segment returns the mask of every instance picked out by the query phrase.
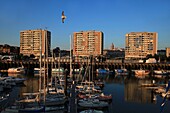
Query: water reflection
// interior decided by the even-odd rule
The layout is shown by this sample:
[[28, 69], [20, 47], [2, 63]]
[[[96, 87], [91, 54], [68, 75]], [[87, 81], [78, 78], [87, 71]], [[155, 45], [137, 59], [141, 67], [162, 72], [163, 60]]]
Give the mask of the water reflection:
[[[126, 112], [133, 113], [159, 113], [160, 109], [160, 106], [163, 100], [162, 96], [154, 92], [156, 87], [154, 87], [156, 86], [168, 84], [169, 79], [165, 79], [149, 78], [142, 79], [136, 78], [132, 75], [133, 76], [115, 76], [111, 75], [109, 76], [103, 76], [103, 79], [105, 83], [104, 92], [107, 94], [111, 93], [113, 96], [113, 103], [111, 107], [111, 108], [113, 111], [113, 113], [128, 113]], [[170, 101], [167, 101], [166, 104], [167, 104], [165, 108], [164, 113], [168, 113], [170, 112], [170, 108], [168, 106], [170, 105]], [[147, 85], [151, 85], [151, 86], [144, 86], [144, 84]], [[152, 84], [156, 84], [155, 85], [152, 88]], [[102, 78], [101, 75], [100, 78]]]
[[26, 93], [30, 92], [28, 93], [38, 92], [39, 90], [39, 78], [35, 77], [30, 77], [32, 78], [26, 78], [28, 79], [24, 82], [25, 86], [26, 87], [21, 87], [20, 95], [22, 95], [22, 93]]
[[124, 84], [124, 91], [125, 97], [124, 95], [125, 101], [129, 102], [142, 103], [154, 103], [156, 102], [152, 100], [156, 100], [152, 98], [154, 98], [154, 94], [153, 90], [149, 90], [144, 87], [141, 87], [142, 82], [143, 83], [150, 82], [150, 80], [142, 80], [128, 79], [130, 80], [126, 80], [126, 82]]
[[130, 103], [148, 104], [160, 104], [160, 100], [158, 103], [157, 99], [158, 100], [157, 98], [161, 98], [161, 99], [163, 98], [159, 95], [155, 93], [155, 87], [150, 86], [152, 87], [148, 88], [149, 87], [144, 87], [141, 85], [147, 84], [149, 85], [156, 84], [156, 86], [163, 85], [164, 83], [164, 85], [168, 83], [169, 79], [165, 79], [149, 78], [140, 79], [135, 77], [136, 76], [131, 75], [127, 76], [117, 76], [110, 74], [98, 74], [96, 75], [97, 79], [103, 80], [105, 83], [105, 89], [108, 89], [104, 91], [108, 94], [112, 93], [112, 94], [116, 92], [112, 92], [108, 91], [115, 88], [114, 87], [110, 87], [110, 85], [115, 86], [117, 87], [117, 91], [120, 91], [118, 92], [123, 93], [122, 95], [120, 94], [121, 97], [124, 97], [124, 101]]
[[[168, 79], [155, 79], [151, 78], [145, 79], [138, 79], [133, 76], [116, 76], [116, 77], [113, 75], [100, 74], [100, 75], [95, 76], [102, 81], [104, 81], [105, 85], [103, 89], [104, 93], [107, 94], [112, 94], [113, 99], [112, 103], [109, 107], [109, 111], [107, 113], [154, 113], [159, 113], [160, 105], [163, 99], [162, 98], [162, 97], [156, 94], [155, 94], [153, 89], [148, 89], [145, 87], [140, 86], [143, 84], [150, 84], [154, 82], [154, 83], [159, 84], [166, 84], [168, 81]], [[25, 85], [26, 86], [18, 87], [16, 88], [18, 89], [12, 89], [16, 91], [14, 92], [10, 92], [13, 93], [15, 93], [15, 97], [14, 96], [14, 94], [9, 94], [13, 96], [14, 97], [12, 98], [17, 98], [17, 94], [18, 95], [22, 96], [22, 93], [29, 92], [37, 92], [39, 89], [39, 78], [38, 76], [26, 75], [28, 76], [22, 75], [14, 75], [17, 77], [23, 77], [27, 79], [24, 83]], [[170, 101], [167, 101], [167, 105], [165, 107], [164, 113], [168, 113], [170, 112], [170, 108], [168, 107], [166, 107], [170, 105]], [[76, 75], [75, 74], [75, 79], [77, 79], [82, 80], [82, 76]], [[41, 82], [43, 86], [43, 78]], [[13, 75], [8, 75], [11, 76], [15, 76]]]

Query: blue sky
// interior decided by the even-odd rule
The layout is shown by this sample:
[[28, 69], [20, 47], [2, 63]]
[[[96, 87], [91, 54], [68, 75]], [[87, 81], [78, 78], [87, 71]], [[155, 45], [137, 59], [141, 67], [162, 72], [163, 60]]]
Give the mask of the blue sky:
[[[152, 32], [158, 32], [158, 49], [165, 49], [166, 47], [170, 47], [170, 0], [0, 0], [0, 44], [9, 44], [13, 46], [20, 46], [20, 31], [32, 29], [48, 29], [52, 34], [51, 48], [59, 47], [62, 49], [69, 49], [70, 45], [70, 41], [69, 36], [75, 32], [90, 30], [102, 31], [104, 34], [104, 48], [107, 49], [110, 47], [112, 42], [117, 47], [125, 47], [125, 34], [132, 32], [145, 32], [143, 31]], [[61, 21], [61, 12], [65, 10], [65, 14], [67, 17], [64, 24]]]

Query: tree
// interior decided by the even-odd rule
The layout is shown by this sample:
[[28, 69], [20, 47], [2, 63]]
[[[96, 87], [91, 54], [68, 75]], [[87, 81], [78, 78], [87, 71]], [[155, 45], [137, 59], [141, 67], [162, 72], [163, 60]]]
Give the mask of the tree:
[[26, 55], [24, 56], [23, 56], [22, 60], [28, 60], [29, 58], [30, 57]]
[[157, 62], [159, 59], [159, 55], [155, 54], [154, 53], [154, 57], [156, 60]]
[[23, 59], [23, 54], [20, 54], [15, 58], [19, 60]]
[[152, 54], [148, 54], [146, 57], [147, 59], [152, 58], [153, 58]]
[[30, 56], [31, 59], [34, 59], [35, 57], [34, 53], [33, 55], [32, 53]]
[[168, 57], [167, 58], [167, 62], [170, 62], [170, 56]]

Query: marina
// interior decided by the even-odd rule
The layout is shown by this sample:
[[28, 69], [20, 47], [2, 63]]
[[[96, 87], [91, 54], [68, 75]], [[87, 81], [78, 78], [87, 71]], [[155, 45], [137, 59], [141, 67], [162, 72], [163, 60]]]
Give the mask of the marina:
[[[78, 97], [77, 87], [79, 86], [80, 88], [81, 81], [76, 80], [71, 82], [72, 83], [68, 86], [67, 93], [67, 100], [64, 104], [60, 105], [59, 104], [53, 105], [51, 108], [50, 102], [48, 108], [47, 106], [45, 112], [50, 112], [73, 113], [80, 113], [87, 112], [87, 110], [92, 110], [100, 113], [128, 113], [126, 112], [133, 113], [148, 113], [146, 112], [153, 113], [159, 113], [160, 111], [160, 106], [164, 98], [165, 93], [165, 89], [169, 79], [152, 77], [140, 78], [138, 78], [134, 75], [122, 75], [106, 74], [102, 74], [100, 75], [96, 75], [96, 79], [102, 81], [104, 84], [101, 90], [104, 93], [101, 95], [111, 95], [111, 101], [107, 104], [103, 104], [108, 102], [104, 101], [99, 101], [96, 96], [97, 96], [95, 92], [95, 96], [91, 95], [91, 99], [87, 98], [88, 94], [86, 94], [86, 101]], [[12, 107], [16, 101], [24, 95], [28, 95], [27, 91], [28, 92], [33, 93], [38, 92], [39, 88], [39, 78], [38, 76], [30, 75], [15, 75], [12, 77], [19, 78], [24, 78], [25, 81], [21, 84], [20, 84], [13, 86], [7, 90], [1, 91], [1, 102], [0, 106], [1, 110], [2, 113], [10, 113], [8, 109], [11, 105]], [[164, 108], [163, 113], [168, 113], [170, 112], [170, 108], [168, 106], [170, 105], [169, 96], [169, 92], [168, 94], [166, 104]], [[81, 91], [88, 91], [92, 94], [93, 93], [89, 90], [85, 90], [85, 89]], [[86, 82], [83, 82], [83, 83], [85, 87]], [[101, 104], [96, 104], [99, 102]], [[7, 99], [2, 99], [2, 98], [6, 98]], [[91, 85], [93, 82], [90, 83]], [[4, 73], [1, 74], [4, 75]], [[88, 84], [89, 87], [89, 83], [86, 84]], [[94, 104], [91, 103], [96, 103]], [[101, 106], [106, 106], [104, 107]]]
[[13, 2], [10, 0], [4, 0], [1, 4], [0, 33], [1, 31], [0, 58], [0, 113], [170, 113], [170, 54], [169, 39], [170, 33], [168, 27], [170, 26], [169, 19], [170, 21], [169, 11], [170, 1], [166, 0], [147, 1], [123, 0], [125, 1], [113, 0], [106, 0], [108, 1], [96, 0], [87, 1], [79, 0], [70, 1], [64, 0], [42, 0], [41, 2], [36, 0], [17, 0]]

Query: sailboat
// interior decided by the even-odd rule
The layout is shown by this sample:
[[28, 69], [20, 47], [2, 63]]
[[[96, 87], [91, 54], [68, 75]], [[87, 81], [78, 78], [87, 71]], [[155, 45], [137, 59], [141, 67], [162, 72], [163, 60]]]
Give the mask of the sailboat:
[[89, 110], [84, 110], [79, 113], [105, 113], [103, 111], [99, 110], [91, 109], [87, 109]]
[[[41, 81], [42, 77], [41, 79], [42, 75], [42, 36], [40, 32], [40, 71], [39, 76], [40, 74], [40, 79], [38, 80], [40, 80], [39, 84], [40, 82], [39, 87], [39, 93], [38, 91], [36, 98], [37, 96], [36, 103], [38, 103], [38, 105], [35, 105], [35, 103], [31, 104], [31, 107], [26, 106], [29, 108], [19, 109], [19, 113], [25, 113], [29, 112], [27, 113], [34, 112], [44, 112], [45, 110], [45, 102], [46, 94], [45, 90], [46, 84], [45, 86], [46, 82], [46, 70], [47, 72], [48, 74], [48, 70], [47, 71], [46, 68], [46, 60], [45, 60], [44, 61], [44, 78], [43, 76], [44, 80], [44, 84], [43, 88], [44, 86], [43, 90], [44, 100], [43, 104], [39, 104], [41, 103], [41, 92], [42, 94], [41, 90], [42, 92], [41, 87], [41, 83], [42, 79]], [[45, 41], [44, 43], [46, 47], [44, 48], [46, 48], [45, 52], [47, 49], [47, 36], [45, 32]], [[48, 52], [46, 52], [45, 56], [44, 54], [44, 59], [47, 59], [46, 58], [47, 55], [48, 57]], [[47, 65], [48, 66], [48, 63], [47, 61]], [[47, 69], [49, 68], [47, 67]]]
[[135, 74], [136, 77], [139, 78], [144, 78], [149, 75], [150, 71], [149, 70], [145, 70], [142, 69], [138, 70], [134, 70]]
[[[64, 87], [61, 85], [57, 83], [57, 80], [53, 81], [54, 77], [53, 78], [52, 76], [51, 81], [48, 85], [48, 89], [45, 91], [47, 91], [46, 95], [45, 104], [47, 106], [53, 106], [60, 105], [64, 105], [67, 100], [67, 99], [64, 92]], [[54, 82], [56, 83], [53, 83]]]
[[[26, 97], [25, 98], [17, 101], [11, 106], [9, 106], [9, 107], [5, 109], [4, 113], [28, 113], [43, 112], [45, 111], [45, 105], [43, 104], [41, 105], [39, 104], [41, 96], [41, 92], [36, 92], [38, 93], [30, 93], [22, 94]], [[40, 76], [40, 81], [41, 79], [42, 72], [41, 68], [42, 56], [41, 39], [42, 40], [41, 32], [40, 34], [40, 74], [39, 72]], [[41, 89], [41, 81], [40, 82], [39, 89]]]
[[[44, 78], [43, 93], [43, 97], [40, 98], [40, 104], [44, 105], [45, 107], [45, 112], [48, 108], [48, 112], [50, 110], [54, 110], [51, 108], [58, 109], [50, 106], [59, 105], [63, 105], [66, 101], [65, 95], [59, 95], [59, 93], [55, 92], [57, 93], [49, 93], [49, 89], [54, 88], [58, 89], [56, 87], [57, 85], [56, 84], [50, 88], [47, 84], [49, 83], [48, 79], [48, 71], [47, 72], [45, 75], [44, 73], [44, 77], [42, 78]], [[44, 63], [44, 68], [47, 68], [47, 70], [48, 70], [48, 60], [47, 61], [47, 65], [45, 61]], [[45, 58], [49, 59], [48, 58], [48, 52], [46, 52]], [[46, 51], [48, 51], [47, 49], [47, 45], [46, 46]], [[46, 45], [47, 43], [47, 42], [46, 40]], [[56, 78], [55, 75], [54, 77]]]
[[45, 106], [42, 106], [38, 107], [40, 106], [29, 107], [25, 108], [23, 104], [22, 105], [20, 104], [19, 106], [14, 104], [14, 105], [11, 106], [5, 109], [6, 110], [1, 112], [4, 113], [37, 113], [40, 112], [38, 113], [43, 112], [45, 111]]
[[105, 101], [102, 101], [103, 97], [102, 99], [101, 96], [104, 97], [104, 94], [100, 94], [103, 92], [100, 89], [100, 87], [96, 88], [94, 82], [92, 82], [93, 80], [93, 76], [91, 76], [92, 72], [91, 74], [92, 66], [90, 65], [88, 65], [86, 69], [85, 74], [83, 80], [87, 78], [87, 74], [88, 76], [88, 80], [89, 78], [88, 82], [86, 79], [85, 82], [81, 82], [81, 85], [76, 87], [78, 88], [79, 86], [79, 89], [77, 90], [79, 98], [80, 98], [78, 102], [78, 104], [80, 107], [87, 108], [91, 108], [95, 109], [107, 107], [109, 106], [109, 103]]
[[[48, 61], [46, 64], [46, 60], [44, 60], [44, 64], [42, 69], [42, 57], [41, 40], [40, 43], [40, 62], [39, 85], [39, 92], [33, 93], [23, 93], [22, 95], [26, 96], [25, 97], [24, 99], [19, 100], [13, 105], [6, 109], [4, 110], [7, 112], [26, 113], [39, 112], [52, 111], [60, 109], [63, 109], [63, 106], [52, 106], [51, 108], [51, 105], [57, 105], [62, 103], [57, 100], [61, 100], [61, 98], [56, 94], [48, 94], [48, 86], [46, 85], [48, 82]], [[44, 54], [44, 59], [46, 59], [48, 55], [47, 56], [47, 51], [45, 56]], [[43, 88], [42, 85], [42, 78], [44, 79], [43, 82]], [[42, 73], [43, 69], [44, 67], [44, 73]], [[47, 41], [44, 42], [47, 43]], [[44, 76], [41, 75], [43, 74]]]
[[116, 76], [120, 75], [125, 76], [129, 75], [129, 71], [125, 68], [121, 67], [120, 69], [115, 69], [115, 74]]
[[60, 67], [60, 54], [59, 52], [59, 57], [58, 68], [56, 68], [56, 66], [55, 55], [53, 58], [55, 68], [54, 66], [54, 69], [52, 66], [52, 76], [58, 76], [66, 74], [65, 73], [65, 72], [64, 68]]

